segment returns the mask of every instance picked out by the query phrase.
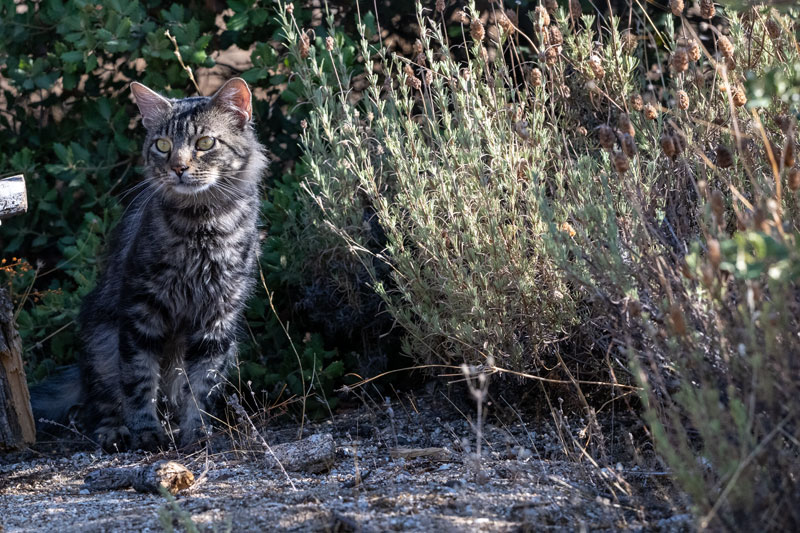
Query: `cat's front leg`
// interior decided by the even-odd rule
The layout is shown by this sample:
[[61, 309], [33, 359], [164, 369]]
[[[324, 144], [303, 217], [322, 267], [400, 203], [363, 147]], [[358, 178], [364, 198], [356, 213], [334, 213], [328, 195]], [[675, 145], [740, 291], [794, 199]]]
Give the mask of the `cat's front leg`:
[[182, 447], [195, 445], [207, 437], [209, 419], [207, 415], [211, 410], [224, 378], [225, 371], [235, 358], [235, 334], [232, 327], [228, 330], [202, 333], [198, 332], [190, 337], [185, 357], [185, 380], [182, 385], [180, 421], [180, 442]]
[[165, 335], [161, 328], [153, 325], [153, 316], [134, 315], [129, 317], [121, 328], [119, 341], [121, 378], [123, 395], [123, 416], [125, 424], [130, 431], [133, 449], [153, 450], [167, 448], [167, 436], [158, 418], [157, 403], [160, 369], [160, 357], [163, 350]]

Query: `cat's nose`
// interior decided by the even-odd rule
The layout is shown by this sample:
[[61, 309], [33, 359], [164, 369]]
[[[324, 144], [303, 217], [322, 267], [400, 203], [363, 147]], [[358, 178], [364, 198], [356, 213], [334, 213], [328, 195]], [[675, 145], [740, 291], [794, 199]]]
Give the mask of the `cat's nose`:
[[173, 166], [172, 169], [179, 178], [182, 177], [183, 173], [188, 169], [188, 166], [178, 165], [180, 166]]

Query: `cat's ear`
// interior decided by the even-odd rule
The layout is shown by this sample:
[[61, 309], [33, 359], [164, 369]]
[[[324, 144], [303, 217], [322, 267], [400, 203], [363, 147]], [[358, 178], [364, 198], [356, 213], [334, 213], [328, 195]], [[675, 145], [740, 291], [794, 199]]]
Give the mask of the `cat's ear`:
[[251, 92], [246, 82], [241, 78], [232, 78], [225, 83], [214, 95], [212, 98], [213, 105], [228, 112], [235, 114], [242, 127], [252, 119], [252, 97]]
[[145, 128], [150, 128], [156, 125], [160, 122], [164, 115], [168, 114], [173, 105], [167, 99], [140, 83], [136, 82], [132, 82], [130, 87], [138, 107], [142, 116], [142, 122]]

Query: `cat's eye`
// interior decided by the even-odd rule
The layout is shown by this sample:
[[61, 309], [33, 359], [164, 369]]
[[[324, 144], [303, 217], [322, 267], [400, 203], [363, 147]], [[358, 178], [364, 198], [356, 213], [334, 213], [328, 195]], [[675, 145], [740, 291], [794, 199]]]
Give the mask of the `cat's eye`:
[[196, 142], [196, 148], [200, 150], [207, 150], [211, 149], [214, 145], [215, 141], [213, 137], [205, 136], [200, 138]]
[[160, 152], [165, 153], [170, 151], [172, 144], [170, 140], [165, 138], [160, 138], [155, 142], [156, 147]]

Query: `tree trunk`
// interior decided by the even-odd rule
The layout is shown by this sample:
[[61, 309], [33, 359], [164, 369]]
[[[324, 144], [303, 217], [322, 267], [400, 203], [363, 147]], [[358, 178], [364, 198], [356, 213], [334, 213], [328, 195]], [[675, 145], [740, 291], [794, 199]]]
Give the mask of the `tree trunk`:
[[35, 442], [35, 426], [30, 403], [30, 398], [22, 358], [22, 342], [15, 328], [12, 304], [5, 289], [0, 289], [0, 451], [19, 448]]

